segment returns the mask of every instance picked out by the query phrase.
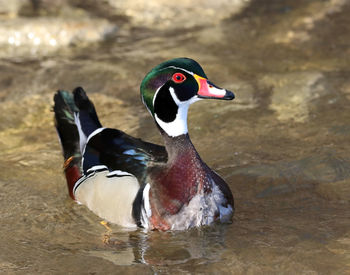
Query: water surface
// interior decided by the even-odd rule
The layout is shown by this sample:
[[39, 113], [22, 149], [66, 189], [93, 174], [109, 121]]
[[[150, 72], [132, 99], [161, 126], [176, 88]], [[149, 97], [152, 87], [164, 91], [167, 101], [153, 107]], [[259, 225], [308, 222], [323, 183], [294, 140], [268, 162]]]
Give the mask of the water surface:
[[[157, 26], [157, 17], [143, 26], [110, 14], [105, 18], [83, 17], [90, 22], [109, 30], [107, 37], [100, 34], [87, 23], [67, 28], [68, 37], [75, 37], [77, 28], [93, 31], [92, 41], [81, 36], [75, 43], [67, 43], [57, 37], [57, 48], [51, 50], [50, 42], [30, 51], [31, 42], [25, 45], [0, 45], [0, 76], [0, 202], [1, 232], [0, 271], [12, 274], [148, 273], [316, 274], [348, 274], [350, 270], [350, 106], [350, 26], [350, 3], [346, 1], [260, 1], [249, 1], [217, 19], [207, 10], [208, 22], [199, 21], [187, 10], [187, 24]], [[180, 55], [197, 59], [213, 82], [236, 93], [234, 102], [201, 101], [190, 108], [189, 127], [193, 142], [204, 160], [227, 180], [235, 197], [236, 211], [232, 224], [207, 227], [180, 232], [157, 232], [129, 231], [114, 225], [104, 226], [96, 215], [69, 199], [63, 174], [61, 151], [55, 131], [51, 109], [53, 93], [59, 88], [70, 89], [82, 85], [94, 101], [103, 125], [118, 128], [146, 140], [161, 143], [156, 127], [139, 99], [139, 85], [146, 72], [160, 62]], [[34, 17], [18, 16], [23, 22], [37, 24]], [[13, 23], [14, 28], [26, 35], [20, 24]], [[219, 6], [211, 8], [220, 15]], [[60, 16], [49, 19], [65, 21]]]

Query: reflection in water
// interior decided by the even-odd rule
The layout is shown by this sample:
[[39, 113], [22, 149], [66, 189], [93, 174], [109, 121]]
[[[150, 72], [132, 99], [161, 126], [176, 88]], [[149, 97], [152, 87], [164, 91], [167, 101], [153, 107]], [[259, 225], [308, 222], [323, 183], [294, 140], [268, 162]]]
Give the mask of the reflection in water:
[[[147, 25], [136, 25], [131, 17], [141, 11], [142, 4], [128, 15], [112, 7], [118, 0], [104, 1], [97, 6], [68, 1], [56, 1], [58, 6], [54, 9], [47, 7], [53, 1], [39, 1], [43, 6], [35, 12], [17, 6], [26, 1], [10, 1], [11, 5], [0, 5], [0, 16], [4, 23], [0, 25], [0, 217], [2, 223], [0, 229], [0, 272], [33, 274], [132, 273], [152, 274], [156, 273], [311, 274], [348, 274], [350, 251], [350, 129], [350, 101], [349, 49], [350, 41], [349, 2], [344, 0], [324, 1], [270, 1], [266, 0], [236, 1], [207, 1], [204, 16], [201, 7], [191, 8], [193, 1], [180, 0], [181, 18], [188, 18], [184, 27], [170, 16], [178, 15], [160, 0], [149, 1]], [[158, 232], [128, 231], [112, 225], [107, 230], [94, 214], [69, 199], [61, 170], [62, 158], [53, 123], [51, 109], [53, 92], [60, 88], [69, 90], [82, 85], [91, 95], [104, 126], [118, 128], [148, 141], [161, 142], [158, 132], [139, 99], [139, 84], [148, 70], [163, 60], [186, 55], [201, 62], [211, 80], [235, 91], [236, 100], [229, 105], [218, 102], [202, 102], [189, 109], [189, 133], [202, 158], [225, 178], [234, 193], [236, 208], [233, 224], [208, 227], [181, 232]], [[44, 42], [35, 46], [27, 30], [28, 26]], [[66, 40], [59, 40], [59, 32], [67, 32]], [[167, 19], [167, 24], [152, 26], [154, 20], [159, 23]], [[162, 17], [157, 11], [161, 9], [170, 11]], [[49, 45], [55, 34], [56, 46]], [[24, 43], [16, 46], [19, 35]], [[37, 49], [32, 54], [29, 44]], [[129, 5], [138, 5], [136, 0]]]
[[101, 258], [109, 261], [117, 265], [130, 265], [140, 263], [156, 267], [171, 266], [186, 263], [198, 259], [206, 259], [206, 261], [218, 261], [222, 255], [226, 242], [225, 238], [227, 230], [227, 225], [222, 225], [218, 224], [210, 227], [204, 227], [200, 229], [195, 229], [183, 232], [159, 232], [155, 231], [149, 232], [142, 230], [130, 231], [118, 229], [115, 231], [108, 229], [103, 235], [103, 241], [109, 249], [92, 250], [87, 252], [88, 255]]

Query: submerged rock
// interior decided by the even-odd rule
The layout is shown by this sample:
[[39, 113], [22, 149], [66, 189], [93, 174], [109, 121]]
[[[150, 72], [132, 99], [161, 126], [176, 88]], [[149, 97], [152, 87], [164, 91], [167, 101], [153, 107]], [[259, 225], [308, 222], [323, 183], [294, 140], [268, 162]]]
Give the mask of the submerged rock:
[[4, 0], [0, 0], [0, 14], [1, 16], [12, 17], [16, 17], [20, 10], [23, 5], [29, 2], [28, 0], [10, 0], [12, 1]]
[[85, 45], [89, 43], [101, 41], [105, 39], [105, 37], [117, 31], [116, 25], [110, 23], [106, 20], [102, 19], [74, 19], [52, 18], [37, 18], [29, 20], [25, 18], [18, 18], [3, 22], [0, 26], [0, 57], [16, 57], [43, 56], [57, 51], [57, 49], [73, 45]]
[[330, 183], [325, 183], [319, 184], [316, 188], [316, 192], [323, 197], [330, 200], [338, 201], [346, 203], [350, 203], [350, 179], [345, 179], [347, 180], [338, 181]]
[[207, 0], [196, 3], [189, 0], [167, 1], [169, 0], [151, 0], [147, 1], [137, 0], [122, 1], [118, 0], [108, 0], [107, 2], [114, 8], [126, 14], [130, 19], [131, 17], [132, 24], [146, 26], [159, 29], [191, 27], [195, 26], [211, 24], [217, 24], [223, 19], [242, 10], [251, 0], [221, 0], [213, 1]]
[[282, 121], [289, 120], [293, 120], [297, 122], [303, 122], [308, 119], [309, 114], [310, 102], [315, 99], [327, 93], [326, 90], [322, 82], [323, 76], [321, 72], [291, 72], [293, 73], [279, 74], [272, 74], [264, 76], [261, 81], [263, 85], [268, 86], [272, 88], [272, 92], [270, 108], [277, 113], [277, 118]]

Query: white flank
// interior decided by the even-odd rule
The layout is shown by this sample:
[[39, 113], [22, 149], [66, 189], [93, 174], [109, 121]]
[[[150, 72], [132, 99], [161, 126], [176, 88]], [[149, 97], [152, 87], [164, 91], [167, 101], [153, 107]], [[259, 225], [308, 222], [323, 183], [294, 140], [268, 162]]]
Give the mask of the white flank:
[[[111, 172], [107, 171], [102, 171], [87, 176], [76, 188], [75, 193], [75, 197], [78, 202], [87, 206], [89, 209], [102, 218], [110, 222], [126, 227], [137, 227], [132, 216], [132, 205], [137, 193], [139, 189], [139, 184], [136, 178], [128, 173], [121, 171], [115, 171]], [[113, 177], [113, 175], [119, 175], [119, 177]], [[108, 174], [111, 177], [107, 177]]]
[[147, 229], [149, 228], [149, 218], [151, 217], [152, 213], [149, 200], [149, 196], [150, 184], [146, 184], [143, 191], [143, 205], [141, 205], [141, 223], [144, 228]]

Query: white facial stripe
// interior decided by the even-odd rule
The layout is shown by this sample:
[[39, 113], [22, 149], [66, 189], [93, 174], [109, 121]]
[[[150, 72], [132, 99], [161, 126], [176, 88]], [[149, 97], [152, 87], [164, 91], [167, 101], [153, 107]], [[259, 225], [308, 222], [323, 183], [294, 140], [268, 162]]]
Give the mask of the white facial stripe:
[[174, 89], [171, 87], [169, 87], [169, 90], [172, 97], [176, 104], [180, 107], [182, 106], [180, 105], [185, 105], [183, 104], [189, 105], [197, 101], [202, 100], [196, 96], [194, 96], [188, 100], [184, 101], [180, 101], [177, 96]]
[[173, 66], [169, 66], [167, 67], [166, 67], [160, 70], [160, 71], [163, 70], [170, 68], [172, 68], [176, 69], [181, 70], [189, 74], [194, 75], [194, 73], [185, 69], [179, 67]]
[[[170, 68], [181, 70], [191, 75], [194, 75], [194, 73], [185, 69], [179, 67], [173, 66], [170, 66], [163, 68], [158, 71], [160, 71]], [[153, 101], [152, 103], [154, 108], [155, 97], [156, 99], [157, 94], [162, 87], [163, 87], [165, 83], [163, 85], [158, 88], [153, 97]], [[142, 101], [145, 106], [146, 106], [148, 111], [151, 113], [151, 112], [148, 108], [144, 101], [144, 99], [142, 96]]]
[[152, 102], [154, 108], [154, 106], [155, 100], [157, 95], [159, 91], [164, 85], [164, 84], [158, 88], [155, 93], [153, 97], [153, 101]]
[[180, 106], [182, 102], [178, 99], [175, 93], [175, 90], [171, 87], [169, 87], [169, 90], [172, 97], [175, 102], [178, 106]]
[[[167, 66], [169, 67], [165, 67], [159, 71], [164, 70], [168, 68], [172, 68], [181, 70], [188, 73], [189, 74], [194, 75], [194, 73], [190, 71], [186, 70], [185, 69], [173, 66]], [[158, 87], [158, 88], [155, 93], [153, 97], [152, 103], [154, 108], [154, 103], [157, 95], [159, 91], [165, 84], [165, 82], [162, 86]], [[177, 99], [178, 101], [177, 96], [175, 100], [174, 95], [173, 97], [174, 101], [179, 105], [176, 101]], [[145, 105], [144, 100], [142, 96], [142, 100]], [[147, 108], [148, 110], [148, 107]]]
[[159, 125], [169, 136], [173, 137], [181, 135], [189, 133], [188, 132], [187, 123], [187, 119], [188, 109], [190, 105], [191, 104], [201, 99], [196, 96], [195, 96], [190, 99], [186, 101], [181, 101], [178, 99], [174, 90], [171, 86], [169, 90], [172, 97], [174, 101], [177, 105], [178, 107], [178, 111], [176, 115], [176, 117], [174, 121], [168, 123], [164, 122], [155, 114], [155, 119], [156, 121]]

